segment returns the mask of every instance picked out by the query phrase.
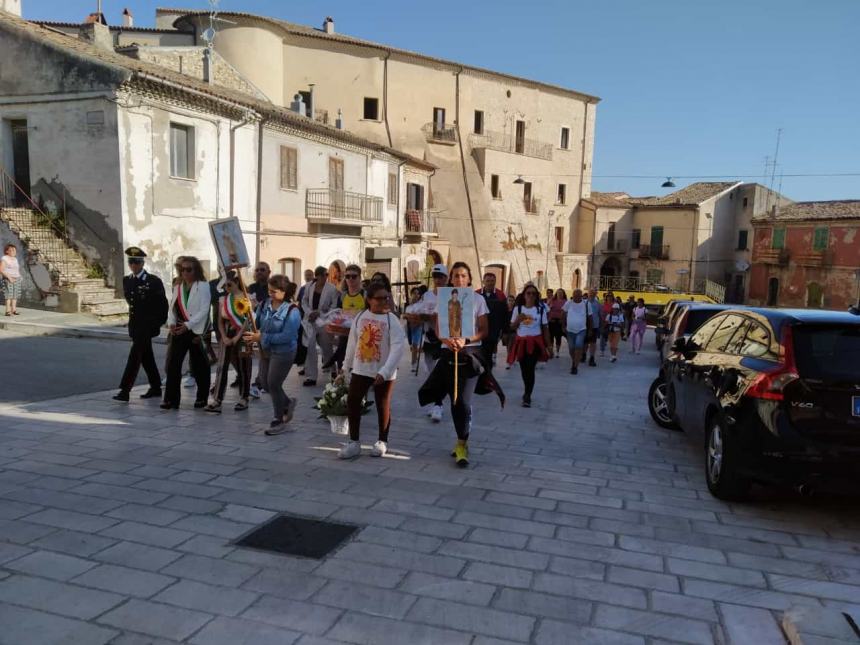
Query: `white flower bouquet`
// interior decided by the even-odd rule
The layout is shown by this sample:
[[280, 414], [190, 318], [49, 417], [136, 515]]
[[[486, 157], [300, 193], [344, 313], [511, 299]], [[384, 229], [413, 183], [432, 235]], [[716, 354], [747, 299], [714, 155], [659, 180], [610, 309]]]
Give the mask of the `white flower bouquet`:
[[[315, 402], [314, 406], [320, 413], [320, 418], [343, 417], [347, 416], [348, 412], [347, 404], [348, 388], [342, 377], [338, 377], [335, 381], [326, 385], [324, 389], [322, 397], [315, 397]], [[373, 404], [365, 399], [362, 402], [362, 414], [366, 414]]]

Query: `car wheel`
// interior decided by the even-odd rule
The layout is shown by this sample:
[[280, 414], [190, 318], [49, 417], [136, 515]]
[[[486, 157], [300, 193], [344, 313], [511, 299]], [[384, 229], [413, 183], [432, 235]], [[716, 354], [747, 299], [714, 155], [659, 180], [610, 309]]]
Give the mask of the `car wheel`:
[[727, 430], [724, 417], [720, 414], [716, 414], [709, 421], [705, 440], [705, 471], [707, 486], [712, 495], [719, 499], [729, 501], [738, 501], [743, 499], [747, 496], [751, 484], [750, 480], [739, 473], [739, 456], [735, 438]]
[[674, 420], [672, 413], [672, 408], [667, 384], [663, 377], [659, 375], [652, 383], [649, 389], [648, 396], [648, 407], [652, 418], [660, 427], [668, 429], [678, 429], [678, 425]]

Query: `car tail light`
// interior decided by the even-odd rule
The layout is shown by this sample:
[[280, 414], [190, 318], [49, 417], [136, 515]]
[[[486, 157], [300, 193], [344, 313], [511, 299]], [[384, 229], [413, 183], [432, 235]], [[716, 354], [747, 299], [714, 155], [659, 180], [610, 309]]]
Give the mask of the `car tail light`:
[[791, 327], [786, 325], [783, 330], [781, 342], [780, 355], [781, 361], [778, 367], [771, 371], [759, 374], [752, 382], [746, 393], [747, 397], [769, 400], [780, 401], [784, 400], [783, 389], [789, 384], [799, 378], [794, 358], [793, 340]]

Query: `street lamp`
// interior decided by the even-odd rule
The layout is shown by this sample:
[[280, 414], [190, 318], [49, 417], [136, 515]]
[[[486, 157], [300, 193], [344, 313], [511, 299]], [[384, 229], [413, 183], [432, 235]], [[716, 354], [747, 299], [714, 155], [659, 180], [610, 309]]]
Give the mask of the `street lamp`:
[[511, 183], [515, 184], [524, 184], [525, 182], [521, 175], [518, 175], [516, 179]]
[[673, 182], [671, 177], [667, 177], [666, 181], [660, 186], [663, 188], [672, 188], [676, 187], [675, 183]]

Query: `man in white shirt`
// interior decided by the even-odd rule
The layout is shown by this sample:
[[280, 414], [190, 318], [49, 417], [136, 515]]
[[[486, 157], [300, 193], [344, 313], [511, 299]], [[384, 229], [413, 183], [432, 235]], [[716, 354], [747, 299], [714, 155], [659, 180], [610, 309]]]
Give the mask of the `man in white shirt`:
[[583, 292], [579, 289], [575, 289], [571, 298], [563, 305], [563, 322], [566, 333], [570, 355], [572, 359], [570, 374], [578, 374], [578, 366], [582, 358], [587, 334], [591, 325], [592, 319], [589, 302], [583, 299]]

